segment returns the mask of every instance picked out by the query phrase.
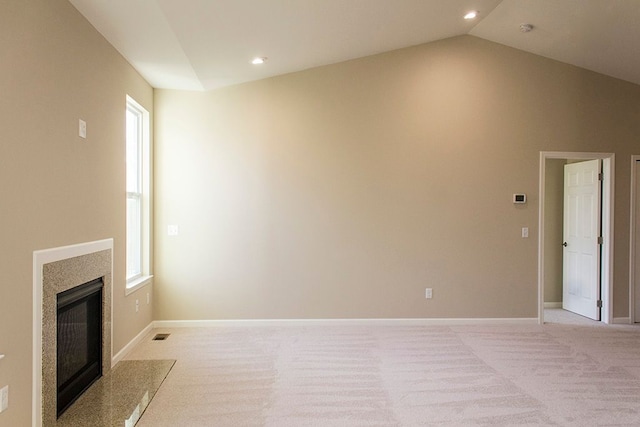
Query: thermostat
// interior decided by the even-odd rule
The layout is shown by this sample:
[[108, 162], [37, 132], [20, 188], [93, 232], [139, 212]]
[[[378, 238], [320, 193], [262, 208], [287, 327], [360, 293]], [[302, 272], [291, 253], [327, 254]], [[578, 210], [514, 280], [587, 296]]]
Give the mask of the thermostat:
[[516, 204], [522, 204], [526, 203], [526, 194], [513, 194], [513, 203]]

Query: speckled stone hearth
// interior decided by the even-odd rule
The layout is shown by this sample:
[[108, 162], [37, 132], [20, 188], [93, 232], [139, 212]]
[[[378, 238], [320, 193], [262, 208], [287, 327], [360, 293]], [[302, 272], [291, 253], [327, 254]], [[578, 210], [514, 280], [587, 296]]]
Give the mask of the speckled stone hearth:
[[91, 386], [57, 421], [57, 427], [134, 427], [141, 417], [174, 365], [175, 360], [128, 360], [121, 361], [108, 373]]
[[56, 349], [57, 333], [57, 294], [101, 277], [103, 281], [102, 319], [103, 317], [102, 334], [103, 350], [102, 354], [103, 374], [107, 373], [111, 367], [111, 323], [112, 251], [107, 249], [49, 263], [42, 265], [42, 413], [43, 426], [56, 426], [56, 408], [57, 387], [56, 378], [57, 353]]

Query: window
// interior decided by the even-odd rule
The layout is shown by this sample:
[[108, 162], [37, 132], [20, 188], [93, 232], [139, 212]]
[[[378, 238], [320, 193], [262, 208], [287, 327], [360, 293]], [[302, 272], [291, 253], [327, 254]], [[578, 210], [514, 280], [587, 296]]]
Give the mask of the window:
[[151, 278], [149, 268], [149, 247], [150, 231], [149, 222], [150, 214], [149, 191], [150, 187], [149, 152], [149, 113], [131, 97], [127, 96], [126, 109], [126, 238], [126, 266], [127, 288], [129, 292], [148, 283]]

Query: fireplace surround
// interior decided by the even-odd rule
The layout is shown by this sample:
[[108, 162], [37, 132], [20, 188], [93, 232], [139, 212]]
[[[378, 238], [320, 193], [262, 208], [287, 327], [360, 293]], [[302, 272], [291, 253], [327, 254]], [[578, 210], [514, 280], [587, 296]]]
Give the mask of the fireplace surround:
[[57, 417], [57, 299], [59, 294], [96, 279], [101, 279], [103, 284], [101, 301], [102, 317], [102, 352], [101, 357], [102, 375], [111, 370], [112, 350], [111, 340], [112, 334], [111, 318], [112, 314], [112, 261], [113, 239], [97, 241], [34, 252], [34, 265], [33, 346], [34, 350], [33, 363], [34, 370], [33, 379], [33, 395], [32, 402], [34, 426], [55, 426]]

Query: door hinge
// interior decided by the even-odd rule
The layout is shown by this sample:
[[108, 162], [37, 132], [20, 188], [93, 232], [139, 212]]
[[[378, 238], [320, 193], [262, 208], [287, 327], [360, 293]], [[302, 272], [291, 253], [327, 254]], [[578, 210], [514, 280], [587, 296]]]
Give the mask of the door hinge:
[[603, 173], [598, 173], [598, 179], [599, 181], [603, 181]]
[[604, 244], [603, 243], [603, 237], [601, 236], [599, 236], [597, 240], [597, 243], [600, 245]]
[[597, 300], [597, 308], [602, 308], [602, 300]]

